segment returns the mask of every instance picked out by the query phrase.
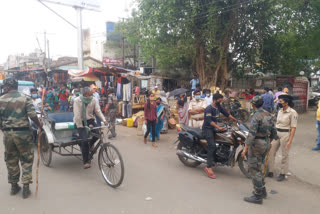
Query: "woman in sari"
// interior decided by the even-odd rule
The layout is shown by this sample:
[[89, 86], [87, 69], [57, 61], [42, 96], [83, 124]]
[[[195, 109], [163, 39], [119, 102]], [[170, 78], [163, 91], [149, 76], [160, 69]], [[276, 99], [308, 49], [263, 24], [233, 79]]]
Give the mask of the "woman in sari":
[[[164, 121], [165, 112], [164, 107], [161, 103], [161, 98], [157, 98], [156, 100], [157, 110], [157, 118], [158, 118], [155, 129], [155, 136], [156, 140], [159, 140], [160, 138], [160, 131], [161, 131], [163, 127]], [[150, 141], [152, 138], [152, 131], [150, 135]]]
[[187, 124], [189, 123], [188, 116], [188, 109], [189, 105], [187, 101], [187, 96], [184, 94], [182, 94], [178, 99], [177, 105], [178, 113], [179, 124], [189, 125]]
[[46, 102], [50, 107], [52, 109], [47, 111], [50, 113], [54, 112], [54, 93], [53, 95], [52, 89], [48, 89], [48, 91], [46, 97]]

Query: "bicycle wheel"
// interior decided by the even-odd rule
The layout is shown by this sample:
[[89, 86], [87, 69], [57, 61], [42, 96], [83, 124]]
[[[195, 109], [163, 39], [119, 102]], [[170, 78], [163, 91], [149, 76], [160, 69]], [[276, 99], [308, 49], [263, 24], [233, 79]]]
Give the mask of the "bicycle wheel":
[[124, 178], [124, 165], [122, 157], [120, 153], [116, 147], [109, 143], [103, 143], [99, 151], [98, 160], [99, 168], [101, 172], [104, 179], [108, 185], [114, 188], [120, 186]]
[[51, 163], [52, 157], [52, 145], [49, 144], [47, 138], [46, 133], [43, 131], [42, 130], [40, 137], [40, 154], [42, 163], [46, 166], [49, 167]]

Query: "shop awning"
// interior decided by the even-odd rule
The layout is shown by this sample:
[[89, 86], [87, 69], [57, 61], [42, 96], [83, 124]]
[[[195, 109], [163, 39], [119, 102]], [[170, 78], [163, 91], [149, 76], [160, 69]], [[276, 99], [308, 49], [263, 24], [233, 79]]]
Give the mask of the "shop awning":
[[89, 74], [117, 74], [135, 72], [132, 70], [123, 68], [114, 66], [105, 66], [107, 67], [93, 68], [89, 67], [89, 68], [83, 70], [73, 69], [69, 69], [68, 72], [69, 75], [75, 77], [80, 77]]

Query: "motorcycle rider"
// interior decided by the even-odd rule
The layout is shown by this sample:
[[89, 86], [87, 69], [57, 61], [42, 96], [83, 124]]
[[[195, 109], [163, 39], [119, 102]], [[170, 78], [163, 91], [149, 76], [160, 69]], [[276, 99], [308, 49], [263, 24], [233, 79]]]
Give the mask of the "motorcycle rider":
[[261, 169], [263, 165], [266, 155], [270, 148], [270, 140], [274, 139], [278, 139], [277, 133], [273, 119], [271, 114], [262, 108], [264, 102], [261, 96], [256, 96], [252, 98], [251, 104], [254, 110], [254, 114], [250, 123], [250, 127], [249, 134], [245, 142], [245, 147], [241, 155], [242, 155], [243, 159], [248, 151], [248, 161], [249, 171], [251, 175], [254, 188], [253, 196], [244, 198], [244, 201], [257, 204], [263, 204], [263, 198], [266, 198], [267, 196], [263, 174]]
[[232, 120], [237, 121], [237, 119], [235, 118], [224, 109], [222, 108], [220, 104], [223, 100], [223, 96], [217, 93], [213, 95], [213, 103], [206, 108], [204, 114], [204, 122], [202, 127], [203, 133], [206, 139], [208, 144], [207, 161], [207, 167], [204, 169], [207, 174], [210, 178], [215, 179], [216, 177], [212, 169], [213, 164], [214, 160], [216, 147], [215, 138], [215, 129], [218, 129], [219, 131], [223, 131], [226, 129], [217, 125], [219, 114], [221, 113], [228, 118]]

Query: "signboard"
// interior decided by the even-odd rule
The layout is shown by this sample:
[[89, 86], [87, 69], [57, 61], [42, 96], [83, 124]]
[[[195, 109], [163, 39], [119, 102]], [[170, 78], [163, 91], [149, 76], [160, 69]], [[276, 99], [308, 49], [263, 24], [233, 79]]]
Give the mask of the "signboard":
[[123, 59], [121, 58], [115, 58], [107, 57], [103, 57], [103, 64], [106, 65], [115, 65], [122, 66], [123, 62]]
[[43, 1], [58, 4], [74, 7], [77, 7], [89, 10], [100, 11], [101, 2], [100, 1], [102, 0], [40, 0]]

